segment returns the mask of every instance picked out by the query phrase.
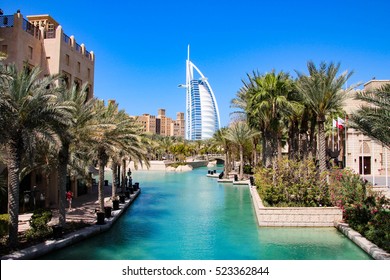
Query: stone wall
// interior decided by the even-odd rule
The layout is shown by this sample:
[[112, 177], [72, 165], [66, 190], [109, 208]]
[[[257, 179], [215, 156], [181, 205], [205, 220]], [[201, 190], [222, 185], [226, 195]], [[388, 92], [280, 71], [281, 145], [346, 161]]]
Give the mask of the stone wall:
[[185, 163], [193, 167], [194, 168], [203, 167], [207, 166], [208, 162], [209, 161], [188, 161]]
[[[137, 169], [136, 169], [133, 161], [131, 161], [129, 166], [131, 170], [148, 171], [166, 171], [166, 165], [174, 162], [156, 161], [149, 161], [150, 166], [147, 168], [146, 164], [141, 164], [143, 165], [138, 164], [138, 165]], [[189, 161], [185, 163], [193, 167], [191, 168], [196, 168], [200, 167], [207, 166], [208, 161]]]
[[252, 200], [259, 226], [278, 227], [333, 227], [338, 222], [342, 220], [342, 210], [336, 207], [264, 207], [262, 202], [255, 187], [250, 187], [250, 189]]

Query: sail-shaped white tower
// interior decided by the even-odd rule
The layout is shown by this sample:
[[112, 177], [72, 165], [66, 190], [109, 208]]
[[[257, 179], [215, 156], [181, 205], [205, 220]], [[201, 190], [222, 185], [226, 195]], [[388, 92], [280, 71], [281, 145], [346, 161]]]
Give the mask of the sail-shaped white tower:
[[[188, 140], [202, 140], [211, 138], [216, 131], [220, 128], [220, 119], [218, 107], [216, 99], [212, 89], [206, 77], [202, 73], [190, 60], [190, 46], [188, 46], [188, 56], [186, 62], [186, 83], [184, 87], [186, 88], [186, 116], [185, 118], [186, 124], [185, 138]], [[194, 70], [197, 75], [198, 77], [194, 77]]]

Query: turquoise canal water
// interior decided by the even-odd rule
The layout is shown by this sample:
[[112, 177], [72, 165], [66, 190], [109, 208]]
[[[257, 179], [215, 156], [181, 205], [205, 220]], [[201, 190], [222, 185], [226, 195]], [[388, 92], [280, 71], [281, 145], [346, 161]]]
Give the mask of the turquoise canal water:
[[206, 177], [207, 169], [199, 168], [191, 172], [179, 173], [149, 172], [133, 172], [133, 180], [140, 182], [142, 193], [109, 231], [56, 252], [46, 255], [43, 259], [99, 259], [108, 260], [112, 259], [127, 260], [131, 259], [142, 260], [253, 260], [257, 259], [278, 260], [317, 260], [328, 259], [332, 260], [371, 259], [367, 254], [334, 228], [258, 228], [256, 221], [248, 187], [229, 184], [218, 184], [216, 179]]

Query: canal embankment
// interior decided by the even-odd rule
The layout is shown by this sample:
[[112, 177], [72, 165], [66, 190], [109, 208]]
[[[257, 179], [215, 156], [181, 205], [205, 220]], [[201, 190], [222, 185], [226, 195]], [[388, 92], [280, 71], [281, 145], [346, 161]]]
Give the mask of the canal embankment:
[[259, 227], [335, 227], [348, 238], [373, 258], [377, 260], [390, 260], [390, 254], [379, 247], [348, 226], [348, 224], [342, 222], [342, 210], [336, 207], [266, 207], [264, 206], [255, 186], [248, 184], [250, 191], [252, 201]]
[[136, 199], [139, 195], [142, 190], [139, 189], [132, 194], [131, 194], [129, 198], [125, 198], [125, 202], [119, 205], [119, 209], [110, 211], [112, 216], [104, 219], [104, 224], [95, 224], [86, 227], [74, 232], [72, 232], [56, 239], [52, 239], [27, 248], [12, 253], [1, 257], [1, 260], [12, 260], [16, 259], [25, 260], [29, 260], [38, 258], [53, 251], [58, 250], [76, 243], [86, 239], [90, 237], [109, 230], [118, 219], [126, 210]]

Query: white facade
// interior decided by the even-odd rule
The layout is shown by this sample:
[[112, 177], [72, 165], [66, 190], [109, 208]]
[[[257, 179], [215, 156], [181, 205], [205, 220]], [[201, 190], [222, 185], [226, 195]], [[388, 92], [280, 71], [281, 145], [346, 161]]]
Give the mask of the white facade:
[[[181, 86], [186, 88], [186, 117], [185, 121], [186, 125], [185, 136], [186, 140], [202, 140], [211, 138], [220, 127], [220, 119], [218, 107], [216, 99], [212, 89], [206, 77], [202, 73], [189, 59], [189, 46], [188, 48], [188, 57], [186, 63], [186, 84]], [[196, 74], [200, 77], [194, 77], [194, 69]]]
[[[382, 145], [382, 144], [354, 129], [348, 127], [348, 120], [347, 122], [347, 126], [344, 137], [345, 137], [345, 166], [353, 170], [357, 173], [373, 181], [374, 184], [378, 183], [381, 184], [388, 185], [388, 179], [383, 182], [379, 182], [379, 177], [387, 178], [390, 174], [390, 150]], [[355, 98], [357, 91], [351, 91], [348, 95], [344, 108], [347, 114], [350, 115], [357, 110], [358, 110], [363, 103]], [[372, 90], [381, 86], [386, 83], [390, 83], [390, 80], [382, 81], [384, 80], [373, 80], [366, 83], [363, 90]]]

